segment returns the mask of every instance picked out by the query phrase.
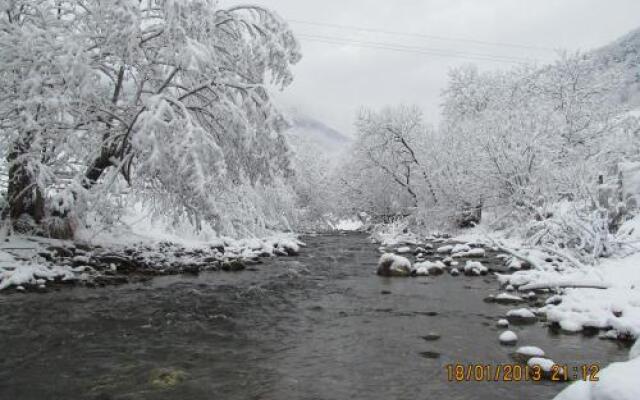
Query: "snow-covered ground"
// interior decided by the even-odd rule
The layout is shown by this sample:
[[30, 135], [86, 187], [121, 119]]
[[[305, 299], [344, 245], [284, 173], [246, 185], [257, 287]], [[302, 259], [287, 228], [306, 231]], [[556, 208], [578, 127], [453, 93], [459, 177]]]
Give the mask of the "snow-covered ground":
[[597, 376], [597, 380], [581, 380], [576, 382], [567, 388], [554, 398], [554, 400], [636, 400], [640, 399], [640, 385], [637, 380], [640, 375], [640, 341], [636, 341], [629, 354], [629, 360], [625, 362], [617, 362], [611, 364], [599, 372]]
[[[595, 328], [606, 330], [605, 336], [609, 338], [640, 338], [640, 251], [627, 252], [622, 255], [600, 259], [599, 263], [593, 266], [573, 263], [566, 259], [562, 263], [558, 258], [530, 250], [529, 257], [536, 262], [536, 268], [498, 276], [500, 283], [506, 286], [511, 285], [521, 292], [546, 288], [558, 291], [558, 295], [547, 301], [548, 304], [538, 310], [547, 316], [548, 321], [558, 324], [562, 330], [569, 332], [581, 331], [586, 328]], [[638, 217], [624, 227], [623, 232], [630, 232], [635, 237], [640, 238], [640, 229], [634, 230], [629, 228], [638, 226]]]
[[118, 262], [110, 263], [110, 258], [131, 265], [124, 274], [141, 267], [156, 274], [181, 272], [187, 269], [192, 272], [210, 269], [226, 268], [223, 264], [238, 260], [242, 262], [254, 261], [261, 257], [296, 255], [304, 244], [292, 233], [279, 233], [263, 238], [234, 239], [226, 237], [219, 237], [205, 232], [200, 234], [168, 230], [164, 227], [154, 226], [149, 220], [98, 232], [86, 230], [77, 232], [75, 242], [27, 236], [16, 236], [0, 237], [0, 290], [12, 287], [20, 291], [30, 288], [44, 289], [52, 282], [88, 282], [104, 276], [105, 271], [112, 275], [117, 272]]
[[333, 227], [333, 229], [343, 231], [357, 231], [362, 229], [364, 225], [363, 222], [357, 219], [340, 219]]

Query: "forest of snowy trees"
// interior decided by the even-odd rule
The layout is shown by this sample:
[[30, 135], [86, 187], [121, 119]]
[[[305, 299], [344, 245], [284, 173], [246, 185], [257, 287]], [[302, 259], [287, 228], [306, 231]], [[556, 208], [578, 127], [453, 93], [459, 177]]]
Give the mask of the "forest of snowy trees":
[[553, 65], [543, 67], [523, 66], [496, 72], [480, 72], [473, 66], [464, 66], [451, 70], [448, 85], [443, 95], [443, 121], [437, 129], [430, 127], [415, 107], [392, 107], [377, 111], [366, 110], [358, 117], [357, 126], [359, 135], [340, 178], [344, 184], [341, 188], [354, 210], [364, 210], [373, 215], [404, 215], [406, 224], [434, 229], [471, 226], [480, 222], [481, 215], [492, 228], [518, 228], [536, 244], [553, 244], [562, 247], [578, 247], [596, 257], [607, 253], [609, 233], [615, 233], [620, 224], [638, 213], [637, 190], [640, 163], [640, 120], [622, 94], [628, 87], [622, 66], [604, 66], [602, 59], [585, 54], [562, 55]]
[[38, 0], [2, 2], [0, 78], [4, 90], [0, 102], [2, 217], [13, 231], [67, 238], [80, 226], [116, 224], [131, 209], [138, 207], [169, 222], [241, 238], [269, 231], [318, 229], [328, 220], [365, 213], [373, 222], [401, 218], [404, 225], [424, 230], [473, 226], [482, 220], [493, 228], [518, 227], [535, 242], [582, 248], [594, 256], [607, 253], [607, 236], [637, 211], [637, 198], [622, 185], [636, 175], [640, 158], [639, 117], [631, 111], [635, 75], [629, 73], [627, 65], [597, 53], [562, 55], [551, 66], [520, 66], [494, 72], [481, 72], [471, 64], [452, 69], [442, 99], [442, 122], [433, 127], [415, 106], [398, 105], [379, 110], [363, 109], [355, 120], [358, 136], [337, 163], [300, 138], [284, 135], [288, 121], [271, 102], [269, 91], [287, 86], [294, 79], [290, 67], [301, 58], [298, 42], [285, 22], [273, 12], [256, 6], [221, 8], [211, 1], [160, 1], [86, 2]]

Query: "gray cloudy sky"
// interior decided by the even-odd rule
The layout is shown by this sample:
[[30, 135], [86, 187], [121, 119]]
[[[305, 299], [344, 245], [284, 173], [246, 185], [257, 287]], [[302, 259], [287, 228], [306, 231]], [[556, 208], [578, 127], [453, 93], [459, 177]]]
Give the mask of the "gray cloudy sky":
[[[349, 135], [353, 135], [353, 118], [360, 107], [379, 107], [390, 104], [407, 103], [420, 105], [427, 119], [434, 123], [438, 121], [440, 94], [446, 83], [448, 68], [470, 62], [476, 63], [481, 69], [508, 68], [512, 64], [502, 61], [492, 61], [497, 57], [536, 59], [541, 64], [556, 57], [553, 49], [586, 50], [604, 45], [640, 25], [640, 0], [324, 0], [254, 0], [253, 2], [273, 9], [290, 22], [291, 27], [299, 35], [304, 59], [294, 67], [295, 82], [275, 97], [282, 106], [293, 107]], [[362, 31], [310, 24], [333, 24], [374, 30]], [[440, 38], [390, 34], [379, 31], [436, 36]], [[455, 53], [457, 57], [443, 57], [434, 53]], [[516, 44], [544, 48], [514, 47], [503, 44]], [[367, 48], [353, 46], [352, 42], [367, 43]], [[243, 1], [223, 0], [221, 4], [238, 3]], [[490, 45], [483, 42], [497, 42], [504, 45]], [[392, 45], [396, 50], [380, 49]], [[445, 40], [441, 38], [462, 39], [466, 40]]]

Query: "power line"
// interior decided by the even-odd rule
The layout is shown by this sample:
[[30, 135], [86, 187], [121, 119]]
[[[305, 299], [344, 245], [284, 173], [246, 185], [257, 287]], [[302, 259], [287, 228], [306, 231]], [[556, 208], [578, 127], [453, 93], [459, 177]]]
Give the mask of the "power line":
[[356, 44], [378, 46], [391, 47], [414, 51], [439, 53], [443, 55], [454, 55], [480, 57], [503, 59], [508, 61], [521, 62], [528, 62], [533, 60], [523, 58], [503, 55], [493, 54], [453, 51], [449, 51], [445, 49], [424, 47], [420, 46], [413, 46], [397, 43], [370, 41], [366, 41], [357, 39], [318, 35], [312, 34], [300, 33], [295, 36], [311, 39], [316, 39], [336, 41], [344, 42], [346, 44]]
[[349, 39], [326, 36], [303, 34], [297, 34], [298, 37], [315, 42], [338, 45], [349, 45], [357, 47], [379, 49], [397, 51], [407, 53], [419, 54], [468, 59], [487, 61], [503, 62], [510, 63], [519, 64], [531, 62], [536, 60], [504, 56], [478, 53], [458, 52], [452, 52], [440, 49], [404, 45], [395, 43], [375, 42]]
[[546, 47], [512, 43], [483, 41], [481, 40], [462, 38], [457, 38], [425, 34], [404, 32], [388, 30], [361, 27], [346, 25], [292, 19], [288, 19], [288, 22], [300, 24], [327, 27], [340, 29], [383, 34], [430, 39], [454, 42], [462, 42], [471, 43], [479, 45], [517, 48], [551, 52], [555, 52], [556, 49]]

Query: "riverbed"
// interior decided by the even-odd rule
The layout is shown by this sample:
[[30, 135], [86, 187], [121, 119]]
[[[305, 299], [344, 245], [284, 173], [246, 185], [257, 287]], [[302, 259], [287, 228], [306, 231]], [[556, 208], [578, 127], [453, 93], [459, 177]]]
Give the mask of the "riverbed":
[[[495, 365], [513, 363], [510, 353], [516, 348], [499, 345], [497, 322], [511, 307], [482, 301], [486, 296], [500, 292], [494, 276], [472, 277], [443, 275], [435, 277], [405, 278], [382, 278], [374, 275], [379, 252], [364, 234], [330, 234], [303, 238], [308, 245], [299, 256], [273, 258], [242, 272], [211, 272], [193, 276], [167, 276], [140, 283], [94, 289], [78, 287], [43, 293], [0, 295], [0, 399], [215, 399], [408, 399], [550, 399], [567, 384], [542, 382], [448, 382], [445, 365], [454, 363]], [[511, 327], [519, 336], [518, 345], [539, 345], [559, 364], [578, 365], [597, 363], [603, 365], [628, 358], [625, 344], [581, 335], [558, 334], [539, 324]], [[441, 338], [427, 341], [422, 337], [436, 332]]]

